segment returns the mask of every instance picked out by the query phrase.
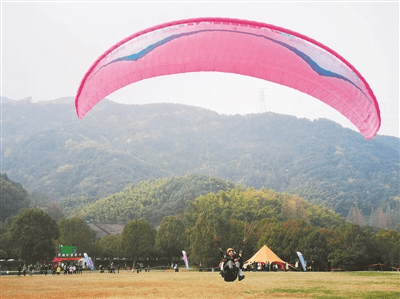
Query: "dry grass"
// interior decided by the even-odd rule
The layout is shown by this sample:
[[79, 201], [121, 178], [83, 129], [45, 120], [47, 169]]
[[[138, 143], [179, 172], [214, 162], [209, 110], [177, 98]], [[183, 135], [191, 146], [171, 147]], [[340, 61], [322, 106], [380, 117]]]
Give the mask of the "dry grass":
[[153, 271], [139, 274], [125, 271], [115, 274], [84, 273], [83, 275], [62, 276], [4, 277], [0, 278], [1, 289], [0, 294], [1, 299], [11, 298], [15, 299], [22, 298], [72, 298], [76, 299], [81, 298], [227, 298], [231, 299], [242, 298], [380, 298], [400, 299], [400, 273], [386, 272], [302, 273], [246, 273], [246, 277], [242, 282], [237, 281], [230, 283], [224, 282], [218, 273], [205, 273], [182, 271], [177, 273], [170, 271]]

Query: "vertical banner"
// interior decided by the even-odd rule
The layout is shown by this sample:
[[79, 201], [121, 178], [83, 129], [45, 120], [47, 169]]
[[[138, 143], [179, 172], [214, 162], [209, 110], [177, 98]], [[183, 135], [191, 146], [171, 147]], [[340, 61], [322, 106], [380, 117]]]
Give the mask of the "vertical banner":
[[189, 270], [188, 260], [187, 255], [185, 251], [182, 251], [183, 257], [184, 263], [185, 261], [186, 269]]
[[306, 266], [304, 258], [301, 252], [297, 252], [297, 254], [299, 257], [303, 270], [306, 272]]
[[84, 253], [84, 256], [86, 260], [87, 264], [91, 270], [94, 270], [94, 265], [92, 259], [86, 254], [88, 253]]

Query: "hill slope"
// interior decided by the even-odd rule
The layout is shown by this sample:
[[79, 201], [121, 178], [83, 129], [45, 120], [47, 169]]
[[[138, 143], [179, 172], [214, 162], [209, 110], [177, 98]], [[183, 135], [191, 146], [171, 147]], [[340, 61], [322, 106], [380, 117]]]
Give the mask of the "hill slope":
[[370, 209], [399, 194], [399, 138], [379, 136], [368, 142], [360, 134], [323, 118], [315, 121], [271, 113], [226, 116], [201, 108], [172, 104], [124, 105], [104, 100], [98, 105], [82, 120], [76, 117], [72, 97], [49, 102], [32, 103], [29, 99], [22, 101], [9, 101], [3, 104], [3, 145], [2, 150], [3, 170], [12, 180], [20, 182], [25, 188], [59, 198], [87, 193], [95, 197], [121, 191], [128, 185], [150, 179], [193, 174], [209, 175], [256, 188], [266, 187], [280, 191], [291, 190], [313, 200], [321, 201], [339, 212], [347, 212], [356, 200], [360, 208]]

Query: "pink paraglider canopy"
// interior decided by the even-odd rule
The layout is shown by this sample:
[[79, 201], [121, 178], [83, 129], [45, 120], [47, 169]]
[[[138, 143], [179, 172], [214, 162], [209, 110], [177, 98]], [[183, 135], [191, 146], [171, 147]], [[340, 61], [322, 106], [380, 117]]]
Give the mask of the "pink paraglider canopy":
[[83, 118], [91, 108], [108, 95], [125, 86], [141, 80], [158, 76], [189, 72], [210, 71], [233, 73], [259, 78], [290, 87], [310, 95], [329, 105], [341, 113], [353, 123], [368, 140], [377, 134], [381, 123], [378, 103], [368, 83], [352, 65], [334, 51], [318, 42], [298, 33], [268, 24], [242, 20], [222, 18], [198, 18], [172, 22], [153, 27], [129, 36], [108, 50], [93, 64], [84, 77], [78, 90], [75, 102], [78, 117]]

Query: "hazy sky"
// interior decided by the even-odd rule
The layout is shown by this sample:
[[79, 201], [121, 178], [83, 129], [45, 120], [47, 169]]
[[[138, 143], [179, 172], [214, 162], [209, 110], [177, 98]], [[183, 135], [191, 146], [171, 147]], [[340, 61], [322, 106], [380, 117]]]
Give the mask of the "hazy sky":
[[[368, 82], [377, 98], [381, 109], [382, 125], [378, 134], [399, 137], [399, 2], [275, 2], [257, 1], [234, 2], [144, 1], [105, 2], [95, 1], [90, 2], [66, 1], [62, 2], [2, 1], [1, 6], [1, 95], [14, 100], [30, 97], [35, 101], [46, 101], [68, 96], [74, 96], [85, 73], [99, 56], [117, 42], [138, 31], [169, 21], [198, 17], [226, 17], [251, 20], [275, 25], [298, 32], [316, 40], [336, 51], [354, 66]], [[355, 126], [335, 110], [313, 98], [289, 88], [257, 79], [239, 75], [218, 73], [194, 73], [168, 76], [145, 80], [131, 85], [107, 97], [117, 102], [138, 104], [160, 102], [171, 102], [199, 106], [225, 114], [257, 113], [261, 111], [260, 91], [264, 93], [266, 101], [266, 110], [310, 119], [328, 118], [354, 130]]]

